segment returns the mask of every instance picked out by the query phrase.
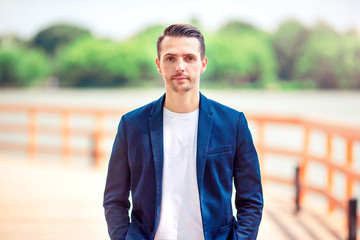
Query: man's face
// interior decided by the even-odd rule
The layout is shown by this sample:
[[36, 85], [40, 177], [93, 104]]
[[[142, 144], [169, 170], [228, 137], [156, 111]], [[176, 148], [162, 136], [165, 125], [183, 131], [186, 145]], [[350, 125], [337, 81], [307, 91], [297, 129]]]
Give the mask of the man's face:
[[207, 64], [207, 59], [205, 58], [201, 59], [200, 47], [200, 43], [198, 39], [194, 37], [165, 37], [161, 44], [160, 60], [156, 58], [156, 62], [159, 73], [163, 75], [166, 91], [172, 91], [178, 93], [184, 93], [192, 90], [198, 92], [199, 88], [200, 74], [205, 71]]

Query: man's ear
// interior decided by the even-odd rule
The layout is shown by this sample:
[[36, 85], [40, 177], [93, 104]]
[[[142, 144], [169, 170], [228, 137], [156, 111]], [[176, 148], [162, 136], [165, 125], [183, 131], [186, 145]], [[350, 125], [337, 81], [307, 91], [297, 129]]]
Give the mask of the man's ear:
[[157, 57], [156, 59], [156, 63], [157, 67], [159, 73], [162, 74], [162, 72], [160, 66], [160, 61]]
[[204, 57], [201, 62], [202, 66], [201, 69], [201, 73], [204, 73], [206, 69], [208, 61], [206, 57]]

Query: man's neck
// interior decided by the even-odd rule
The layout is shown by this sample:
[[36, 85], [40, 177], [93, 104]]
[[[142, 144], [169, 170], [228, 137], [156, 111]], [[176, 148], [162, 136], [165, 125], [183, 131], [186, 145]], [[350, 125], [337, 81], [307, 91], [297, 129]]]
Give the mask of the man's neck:
[[193, 92], [180, 93], [168, 92], [167, 90], [164, 105], [165, 108], [173, 112], [182, 113], [188, 113], [194, 111], [199, 108], [200, 99], [200, 95], [199, 91]]

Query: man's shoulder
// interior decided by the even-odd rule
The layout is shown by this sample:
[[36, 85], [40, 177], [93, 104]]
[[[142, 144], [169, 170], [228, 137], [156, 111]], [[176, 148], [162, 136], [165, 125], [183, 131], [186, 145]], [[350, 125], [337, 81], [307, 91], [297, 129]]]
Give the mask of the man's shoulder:
[[150, 116], [152, 112], [153, 108], [153, 107], [157, 101], [157, 100], [154, 101], [149, 103], [143, 106], [137, 108], [128, 112], [124, 115], [125, 118], [130, 119], [134, 119], [143, 118], [147, 116]]
[[211, 99], [207, 99], [208, 103], [211, 107], [214, 113], [216, 113], [220, 115], [220, 117], [222, 113], [223, 114], [237, 116], [240, 114], [241, 114], [241, 112], [233, 108], [216, 101]]
[[165, 98], [165, 94], [160, 97], [160, 98], [149, 103], [143, 106], [130, 111], [124, 115], [122, 117], [128, 120], [139, 120], [144, 121], [142, 120], [147, 120], [152, 116], [159, 113], [163, 106], [163, 102]]

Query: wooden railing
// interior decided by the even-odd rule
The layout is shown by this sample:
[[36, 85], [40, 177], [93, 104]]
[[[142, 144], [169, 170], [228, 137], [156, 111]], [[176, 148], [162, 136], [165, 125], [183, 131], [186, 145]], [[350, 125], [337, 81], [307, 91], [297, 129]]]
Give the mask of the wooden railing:
[[[357, 225], [360, 226], [360, 219], [358, 213], [349, 213], [349, 206], [350, 200], [355, 199], [355, 185], [360, 183], [360, 167], [354, 163], [360, 164], [360, 128], [356, 127], [350, 127], [334, 123], [329, 123], [311, 120], [295, 118], [275, 117], [252, 115], [247, 118], [255, 124], [258, 130], [256, 143], [261, 162], [261, 166], [264, 166], [267, 160], [267, 156], [272, 154], [291, 157], [297, 161], [299, 179], [295, 177], [287, 178], [277, 174], [269, 174], [266, 169], [262, 169], [262, 177], [264, 182], [269, 181], [291, 185], [298, 185], [298, 204], [301, 206], [305, 196], [310, 192], [322, 195], [327, 199], [329, 212], [333, 212], [337, 208], [342, 209], [345, 213], [355, 215], [357, 219]], [[291, 126], [302, 130], [302, 139], [291, 139], [291, 141], [302, 141], [301, 146], [299, 150], [290, 150], [283, 147], [277, 147], [269, 146], [269, 142], [266, 142], [266, 134], [267, 130], [271, 124], [275, 124]], [[320, 164], [325, 172], [325, 184], [322, 186], [316, 186], [312, 181], [308, 179], [311, 166], [315, 164]], [[335, 175], [341, 175], [345, 180], [345, 186], [336, 186], [345, 189], [345, 193], [342, 197], [336, 192], [335, 181]], [[335, 161], [334, 152], [334, 146], [335, 140], [341, 141], [342, 148], [344, 149], [342, 157], [337, 156], [337, 161]], [[310, 147], [315, 145], [324, 150], [324, 154], [321, 155], [311, 152]], [[314, 143], [313, 134], [323, 135], [323, 143]]]
[[[104, 147], [104, 140], [113, 141], [115, 136], [117, 124], [121, 116], [126, 110], [98, 109], [67, 107], [33, 106], [20, 105], [0, 105], [0, 155], [15, 152], [25, 153], [27, 158], [31, 161], [35, 161], [39, 159], [39, 154], [46, 154], [55, 156], [59, 156], [64, 164], [69, 164], [74, 159], [80, 157], [90, 159], [90, 162], [96, 166], [101, 165], [108, 156], [110, 149]], [[40, 141], [40, 137], [57, 138], [56, 144], [45, 143]], [[87, 141], [86, 146], [74, 143], [74, 138], [81, 141]], [[113, 117], [111, 128], [107, 128], [105, 122]], [[16, 137], [20, 139], [26, 139], [25, 141], [13, 140], [10, 139]], [[88, 124], [81, 124], [86, 121]], [[48, 121], [50, 117], [53, 121]]]
[[[360, 137], [360, 129], [339, 124], [333, 124], [296, 118], [274, 117], [255, 115], [247, 115], [256, 141], [256, 145], [261, 162], [262, 170], [262, 177], [265, 184], [267, 181], [296, 186], [295, 176], [284, 177], [280, 174], [273, 174], [265, 168], [267, 161], [271, 161], [269, 155], [285, 156], [289, 158], [285, 161], [292, 161], [299, 166], [299, 199], [300, 205], [306, 195], [311, 192], [323, 195], [328, 201], [328, 210], [332, 211], [337, 208], [348, 211], [348, 199], [355, 198], [355, 183], [360, 184], [360, 169], [355, 166], [355, 160], [359, 161], [360, 156], [355, 156], [355, 149], [359, 149]], [[90, 159], [92, 164], [99, 166], [107, 162], [111, 149], [111, 145], [114, 139], [119, 119], [129, 109], [95, 109], [89, 108], [11, 105], [2, 104], [0, 108], [0, 159], [5, 155], [12, 152], [19, 152], [26, 153], [26, 157], [31, 161], [35, 161], [41, 158], [40, 154], [50, 154], [59, 156], [65, 164], [69, 164], [75, 159], [79, 157]], [[269, 136], [269, 131], [274, 125], [282, 127], [284, 126], [296, 129], [300, 135], [295, 139], [288, 139], [278, 146], [273, 146], [268, 139], [274, 139], [278, 137], [276, 132]], [[326, 172], [325, 186], [317, 186], [308, 179], [311, 168], [314, 163], [322, 165]], [[345, 195], [341, 196], [334, 192], [335, 175], [341, 174], [345, 180]], [[335, 161], [334, 152], [334, 141], [342, 140], [344, 152], [342, 159]], [[313, 139], [314, 134], [323, 135], [325, 140], [323, 144], [315, 143]], [[284, 146], [286, 142], [299, 141], [297, 150]], [[314, 154], [311, 150], [311, 145], [323, 150], [324, 154]], [[49, 144], [45, 138], [56, 136], [57, 140], [55, 144]], [[87, 146], [75, 143], [77, 137], [87, 141]]]

